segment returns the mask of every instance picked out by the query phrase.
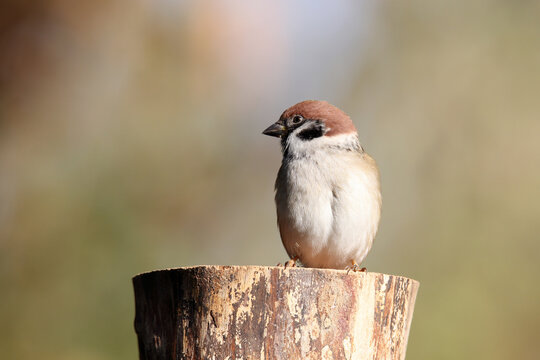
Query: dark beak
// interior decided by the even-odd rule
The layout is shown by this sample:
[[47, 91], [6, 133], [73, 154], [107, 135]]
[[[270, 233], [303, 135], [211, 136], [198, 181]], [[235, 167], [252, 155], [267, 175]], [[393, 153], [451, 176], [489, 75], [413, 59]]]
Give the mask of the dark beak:
[[284, 133], [285, 135], [286, 130], [285, 126], [284, 126], [278, 122], [276, 122], [263, 131], [263, 134], [268, 136], [281, 137]]

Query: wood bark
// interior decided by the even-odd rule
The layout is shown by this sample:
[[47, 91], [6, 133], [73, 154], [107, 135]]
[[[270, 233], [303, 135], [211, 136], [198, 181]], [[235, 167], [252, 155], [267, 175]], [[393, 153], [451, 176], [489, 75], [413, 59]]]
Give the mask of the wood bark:
[[138, 337], [140, 359], [361, 359], [404, 359], [417, 290], [420, 283], [408, 278], [376, 273], [347, 272], [342, 270], [248, 266], [197, 266], [144, 273], [133, 278], [136, 304], [135, 327]]

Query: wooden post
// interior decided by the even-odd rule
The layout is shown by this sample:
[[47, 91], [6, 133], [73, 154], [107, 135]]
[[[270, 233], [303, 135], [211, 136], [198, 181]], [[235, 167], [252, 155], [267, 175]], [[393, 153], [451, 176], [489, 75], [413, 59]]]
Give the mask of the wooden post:
[[418, 285], [417, 281], [403, 277], [374, 273], [357, 273], [338, 270], [250, 266], [197, 266], [144, 273], [133, 278], [136, 304], [135, 328], [138, 336], [140, 359], [384, 359], [404, 359]]

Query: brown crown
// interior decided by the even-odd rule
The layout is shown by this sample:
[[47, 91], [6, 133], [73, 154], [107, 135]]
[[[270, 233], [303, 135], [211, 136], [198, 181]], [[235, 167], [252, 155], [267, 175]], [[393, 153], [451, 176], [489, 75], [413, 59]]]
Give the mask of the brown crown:
[[329, 130], [324, 136], [332, 136], [347, 133], [356, 132], [356, 129], [351, 119], [345, 112], [325, 101], [311, 100], [305, 100], [285, 110], [279, 119], [285, 119], [297, 115], [301, 115], [306, 119], [319, 120], [323, 121], [325, 125]]

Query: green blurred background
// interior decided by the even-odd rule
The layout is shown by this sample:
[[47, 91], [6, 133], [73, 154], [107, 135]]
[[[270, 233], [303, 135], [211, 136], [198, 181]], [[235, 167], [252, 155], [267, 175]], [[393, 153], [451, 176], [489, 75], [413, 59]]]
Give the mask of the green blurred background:
[[538, 1], [426, 2], [345, 1], [333, 2], [151, 1], [3, 0], [0, 15], [0, 348], [4, 359], [137, 359], [136, 337], [133, 328], [134, 304], [130, 277], [152, 269], [200, 264], [275, 264], [286, 259], [276, 227], [272, 185], [280, 162], [279, 142], [260, 133], [289, 106], [304, 99], [325, 99], [348, 112], [355, 122], [364, 146], [379, 162], [383, 185], [383, 215], [379, 235], [365, 264], [370, 271], [400, 274], [418, 279], [421, 283], [408, 349], [408, 359], [540, 359], [540, 289], [538, 282], [540, 259], [540, 34]]

